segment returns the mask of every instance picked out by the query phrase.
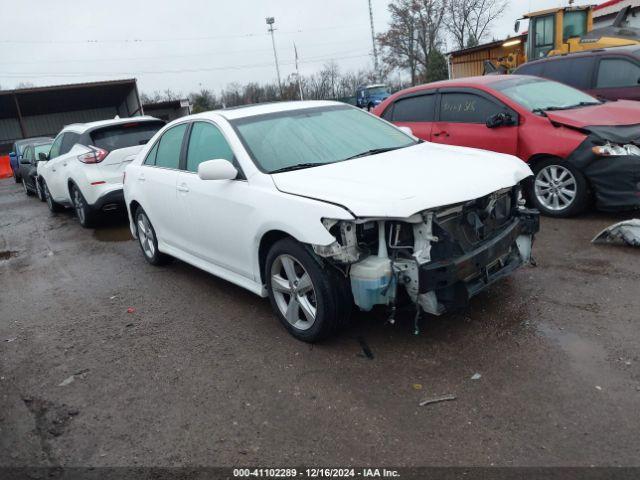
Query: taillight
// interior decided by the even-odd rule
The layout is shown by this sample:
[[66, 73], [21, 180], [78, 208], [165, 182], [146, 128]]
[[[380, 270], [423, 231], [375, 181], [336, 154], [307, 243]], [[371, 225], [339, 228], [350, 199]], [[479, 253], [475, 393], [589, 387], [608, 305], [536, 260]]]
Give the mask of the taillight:
[[99, 163], [105, 159], [109, 152], [103, 149], [89, 145], [90, 151], [77, 157], [79, 161], [88, 164], [92, 164]]

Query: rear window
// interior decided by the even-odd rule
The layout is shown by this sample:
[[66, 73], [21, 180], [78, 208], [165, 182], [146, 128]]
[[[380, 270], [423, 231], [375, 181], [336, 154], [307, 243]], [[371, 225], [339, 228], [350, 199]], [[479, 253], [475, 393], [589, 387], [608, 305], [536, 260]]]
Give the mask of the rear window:
[[153, 136], [157, 131], [163, 127], [165, 123], [161, 121], [146, 121], [144, 122], [134, 122], [97, 129], [90, 134], [93, 146], [110, 151], [133, 146], [146, 144]]

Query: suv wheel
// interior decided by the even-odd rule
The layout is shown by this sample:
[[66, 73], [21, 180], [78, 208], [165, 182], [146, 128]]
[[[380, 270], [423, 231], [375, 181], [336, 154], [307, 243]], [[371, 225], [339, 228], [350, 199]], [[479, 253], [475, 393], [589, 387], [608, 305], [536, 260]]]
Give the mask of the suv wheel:
[[54, 213], [61, 212], [64, 208], [63, 206], [54, 201], [49, 190], [47, 184], [43, 179], [42, 183], [42, 187], [44, 191], [44, 194], [49, 210]]
[[583, 174], [571, 163], [555, 159], [547, 159], [536, 164], [534, 168], [534, 178], [531, 195], [534, 204], [543, 214], [554, 217], [569, 217], [580, 213], [586, 209], [589, 197], [588, 184]]
[[324, 264], [299, 242], [289, 238], [278, 241], [267, 254], [265, 273], [268, 293], [274, 311], [284, 326], [294, 337], [306, 342], [315, 342], [326, 338], [332, 334], [347, 321], [351, 309], [350, 304], [341, 290], [347, 290], [347, 286], [342, 284], [340, 279], [330, 266]]
[[87, 203], [79, 188], [77, 186], [73, 185], [70, 190], [72, 200], [75, 212], [81, 226], [88, 228], [92, 226], [95, 222], [95, 215], [91, 207]]
[[35, 181], [36, 190], [36, 194], [40, 201], [44, 202], [47, 200], [46, 199], [43, 188], [42, 187], [42, 181], [38, 178], [36, 178]]
[[158, 248], [156, 233], [145, 211], [140, 207], [136, 210], [135, 217], [135, 222], [138, 241], [145, 258], [151, 265], [160, 265], [165, 264], [172, 258], [167, 255], [160, 252]]
[[24, 176], [21, 181], [22, 181], [22, 184], [24, 192], [27, 196], [32, 196], [33, 194], [29, 189], [24, 178]]

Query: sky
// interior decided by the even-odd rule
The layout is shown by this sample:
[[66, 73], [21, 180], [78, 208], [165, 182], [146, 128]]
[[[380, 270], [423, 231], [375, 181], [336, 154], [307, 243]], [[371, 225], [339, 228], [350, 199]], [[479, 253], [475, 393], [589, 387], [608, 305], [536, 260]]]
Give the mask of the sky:
[[[294, 41], [298, 51], [300, 74], [311, 74], [333, 59], [344, 72], [372, 67], [370, 23], [367, 0], [51, 0], [0, 0], [0, 11], [11, 12], [11, 22], [5, 22], [0, 34], [0, 86], [4, 89], [15, 88], [18, 83], [26, 82], [39, 86], [136, 77], [141, 92], [151, 93], [168, 89], [184, 95], [205, 87], [217, 92], [230, 83], [268, 82], [276, 79], [273, 51], [265, 20], [267, 16], [275, 18], [275, 39], [282, 79], [295, 71]], [[510, 0], [506, 14], [496, 22], [491, 32], [493, 37], [502, 38], [512, 34], [515, 20], [528, 11], [564, 5], [567, 0]], [[389, 19], [387, 7], [390, 0], [372, 0], [375, 33], [384, 31]], [[20, 25], [30, 26], [21, 30]]]

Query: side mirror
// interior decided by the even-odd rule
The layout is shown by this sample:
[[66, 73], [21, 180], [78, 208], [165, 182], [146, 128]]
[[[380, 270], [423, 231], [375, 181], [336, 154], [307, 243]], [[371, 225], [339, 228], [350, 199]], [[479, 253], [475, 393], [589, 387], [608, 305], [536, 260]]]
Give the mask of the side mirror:
[[9, 157], [11, 158], [15, 158], [17, 157], [16, 152], [13, 151], [9, 153]]
[[47, 154], [43, 152], [39, 152], [38, 155], [38, 160], [41, 161], [47, 161], [48, 159], [48, 154]]
[[506, 113], [498, 113], [489, 117], [486, 121], [486, 126], [491, 129], [496, 128], [502, 126], [509, 126], [514, 124], [513, 119], [510, 114]]
[[227, 160], [223, 159], [216, 159], [214, 160], [210, 160], [200, 163], [198, 167], [198, 175], [201, 180], [232, 180], [237, 178], [238, 172], [236, 168]]
[[519, 32], [520, 26], [520, 20], [517, 20], [515, 23], [514, 27], [514, 31], [517, 33]]
[[414, 136], [414, 134], [411, 128], [407, 126], [399, 126], [398, 129], [409, 135]]

